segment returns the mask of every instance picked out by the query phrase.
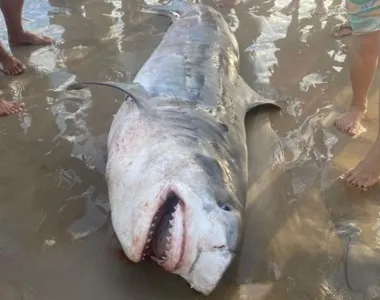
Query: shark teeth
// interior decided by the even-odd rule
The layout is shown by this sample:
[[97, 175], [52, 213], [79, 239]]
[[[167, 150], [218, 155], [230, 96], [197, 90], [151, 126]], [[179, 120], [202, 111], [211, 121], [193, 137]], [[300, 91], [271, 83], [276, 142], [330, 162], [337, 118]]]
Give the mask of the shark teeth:
[[160, 265], [164, 265], [167, 260], [167, 258], [165, 257], [157, 257], [151, 256], [151, 259], [156, 262], [156, 263]]
[[165, 217], [165, 212], [159, 211], [154, 217], [152, 221], [151, 226], [149, 229], [146, 242], [141, 258], [141, 260], [145, 260], [148, 258], [150, 258], [160, 265], [164, 265], [168, 258], [172, 244], [172, 239], [175, 222], [175, 216], [176, 212], [180, 209], [180, 205], [178, 202], [173, 206], [172, 206], [170, 210], [172, 212], [166, 212], [170, 214], [170, 219], [163, 222], [168, 222], [168, 226], [167, 230], [168, 234], [165, 239], [164, 253], [163, 256], [157, 257], [154, 255], [152, 247], [152, 243], [157, 233], [157, 228], [162, 226], [160, 225]]
[[171, 248], [172, 239], [174, 227], [175, 217], [175, 215], [178, 209], [180, 209], [180, 205], [178, 204], [177, 204], [171, 216], [171, 218], [169, 222], [170, 227], [168, 231], [169, 234], [168, 235], [166, 238], [165, 255], [168, 256], [168, 254]]

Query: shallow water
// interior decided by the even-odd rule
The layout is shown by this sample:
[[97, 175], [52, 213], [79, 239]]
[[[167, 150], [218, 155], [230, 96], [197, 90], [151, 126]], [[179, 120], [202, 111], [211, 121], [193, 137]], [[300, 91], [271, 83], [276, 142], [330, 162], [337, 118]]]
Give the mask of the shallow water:
[[[0, 88], [5, 99], [22, 99], [27, 105], [25, 112], [17, 116], [0, 119], [0, 293], [1, 300], [120, 299], [205, 299], [177, 276], [166, 273], [152, 263], [134, 264], [120, 258], [118, 245], [111, 228], [104, 175], [107, 131], [123, 97], [110, 89], [95, 89], [72, 93], [62, 92], [65, 86], [75, 80], [130, 81], [158, 44], [169, 25], [168, 19], [139, 12], [134, 1], [90, 0], [27, 0], [24, 15], [27, 28], [56, 38], [58, 44], [47, 47], [28, 47], [11, 49], [30, 67], [27, 73], [16, 77], [1, 75]], [[349, 102], [351, 93], [346, 56], [340, 51], [342, 42], [330, 38], [331, 27], [343, 20], [339, 2], [327, 1], [330, 13], [326, 18], [314, 15], [315, 5], [314, 1], [302, 1], [300, 11], [289, 17], [278, 11], [289, 2], [284, 0], [264, 1], [252, 0], [243, 2], [231, 11], [223, 10], [235, 31], [241, 48], [241, 74], [260, 94], [286, 101], [288, 108], [281, 113], [260, 111], [251, 114], [247, 119], [248, 140], [250, 157], [250, 184], [245, 221], [245, 232], [239, 257], [209, 299], [273, 300], [340, 299], [377, 299], [379, 287], [380, 208], [377, 200], [379, 187], [369, 193], [361, 193], [336, 182], [335, 178], [360, 160], [370, 146], [377, 131], [378, 95], [372, 89], [369, 112], [365, 124], [368, 130], [358, 138], [352, 139], [336, 131], [331, 125], [332, 120]], [[6, 39], [5, 26], [1, 25], [0, 38]], [[282, 148], [277, 143], [277, 136], [281, 138]]]

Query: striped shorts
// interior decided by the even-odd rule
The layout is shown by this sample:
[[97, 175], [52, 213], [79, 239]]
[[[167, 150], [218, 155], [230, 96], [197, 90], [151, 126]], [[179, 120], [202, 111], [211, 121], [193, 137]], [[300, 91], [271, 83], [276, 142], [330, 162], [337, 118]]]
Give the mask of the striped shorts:
[[380, 0], [346, 0], [346, 8], [348, 15], [348, 20], [353, 30], [353, 34], [363, 34], [378, 31], [380, 30]]

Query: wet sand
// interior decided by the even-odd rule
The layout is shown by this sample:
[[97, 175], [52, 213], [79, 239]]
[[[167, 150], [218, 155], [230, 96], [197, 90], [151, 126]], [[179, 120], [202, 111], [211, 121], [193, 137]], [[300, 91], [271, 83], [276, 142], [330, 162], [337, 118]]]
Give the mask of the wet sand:
[[[134, 1], [70, 0], [27, 0], [24, 15], [27, 28], [57, 38], [55, 46], [11, 49], [29, 68], [25, 74], [13, 78], [0, 73], [0, 89], [5, 99], [26, 101], [26, 111], [17, 116], [0, 118], [0, 300], [123, 299], [205, 299], [202, 295], [190, 289], [185, 281], [160, 269], [152, 263], [133, 264], [123, 258], [111, 227], [104, 175], [107, 133], [113, 117], [124, 97], [117, 92], [100, 88], [67, 93], [62, 89], [74, 80], [130, 81], [158, 44], [169, 25], [169, 19], [138, 12]], [[282, 112], [260, 110], [249, 114], [247, 121], [250, 173], [244, 237], [239, 256], [218, 287], [208, 299], [274, 300], [339, 299], [379, 299], [380, 259], [377, 250], [380, 244], [379, 187], [368, 193], [362, 193], [336, 182], [335, 178], [358, 162], [374, 141], [377, 130], [378, 94], [372, 88], [369, 111], [364, 123], [369, 130], [354, 140], [330, 126], [335, 116], [344, 110], [350, 99], [351, 92], [346, 55], [340, 50], [342, 41], [334, 40], [330, 34], [332, 27], [343, 19], [338, 1], [327, 1], [330, 13], [325, 19], [314, 14], [314, 1], [301, 1], [301, 9], [290, 17], [278, 12], [288, 1], [244, 1], [232, 11], [223, 11], [235, 29], [241, 49], [241, 76], [262, 95], [286, 101], [287, 109]], [[5, 40], [6, 32], [2, 22], [0, 37]]]

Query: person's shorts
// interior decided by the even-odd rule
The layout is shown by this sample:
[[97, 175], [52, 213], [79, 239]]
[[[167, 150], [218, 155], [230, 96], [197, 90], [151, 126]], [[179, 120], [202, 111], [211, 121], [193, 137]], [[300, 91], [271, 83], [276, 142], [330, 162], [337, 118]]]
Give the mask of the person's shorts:
[[346, 7], [348, 15], [348, 20], [352, 28], [354, 34], [363, 34], [378, 31], [380, 30], [380, 0], [346, 0]]

